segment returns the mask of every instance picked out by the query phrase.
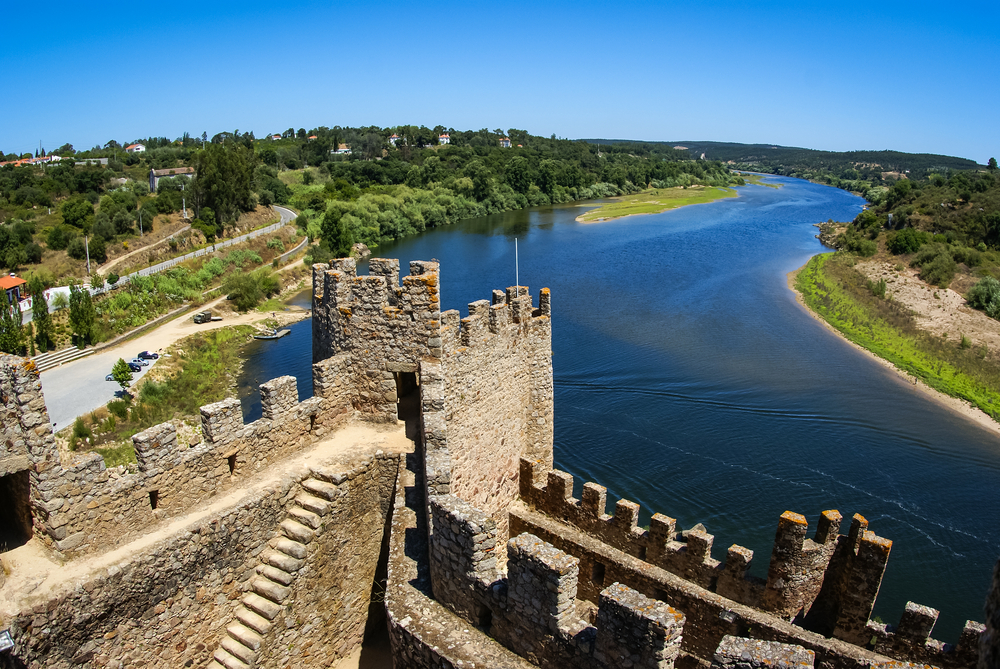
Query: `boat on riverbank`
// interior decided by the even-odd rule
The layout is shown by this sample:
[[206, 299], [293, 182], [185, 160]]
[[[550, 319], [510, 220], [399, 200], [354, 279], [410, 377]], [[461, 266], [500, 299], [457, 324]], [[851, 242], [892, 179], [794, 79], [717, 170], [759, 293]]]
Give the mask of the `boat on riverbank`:
[[289, 329], [282, 329], [280, 330], [272, 330], [271, 334], [262, 334], [254, 335], [254, 339], [261, 340], [274, 340], [279, 339], [291, 333]]

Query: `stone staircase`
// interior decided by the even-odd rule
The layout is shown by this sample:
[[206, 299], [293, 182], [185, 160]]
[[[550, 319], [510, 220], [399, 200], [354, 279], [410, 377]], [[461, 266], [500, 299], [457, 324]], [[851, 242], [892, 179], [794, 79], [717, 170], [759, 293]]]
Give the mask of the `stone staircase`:
[[96, 351], [92, 348], [80, 350], [75, 347], [70, 347], [62, 350], [37, 355], [32, 359], [40, 372], [48, 370], [59, 366], [64, 363], [90, 355]]
[[248, 669], [255, 666], [260, 649], [276, 618], [281, 611], [283, 603], [291, 594], [296, 574], [305, 562], [309, 545], [315, 537], [331, 507], [331, 502], [339, 494], [336, 486], [315, 478], [309, 478], [301, 482], [302, 489], [279, 527], [281, 535], [262, 556], [262, 560], [250, 582], [251, 591], [244, 596], [234, 622], [226, 628], [226, 635], [214, 653], [207, 669]]

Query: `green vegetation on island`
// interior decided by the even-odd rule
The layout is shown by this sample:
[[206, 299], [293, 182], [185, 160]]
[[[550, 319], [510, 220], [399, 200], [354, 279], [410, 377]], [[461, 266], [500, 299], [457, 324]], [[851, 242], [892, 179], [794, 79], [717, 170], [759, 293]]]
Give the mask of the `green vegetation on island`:
[[715, 187], [687, 186], [670, 188], [655, 188], [617, 198], [583, 214], [577, 220], [584, 222], [590, 222], [610, 220], [630, 215], [659, 213], [684, 206], [707, 203], [720, 199], [737, 196], [736, 191], [730, 188]]

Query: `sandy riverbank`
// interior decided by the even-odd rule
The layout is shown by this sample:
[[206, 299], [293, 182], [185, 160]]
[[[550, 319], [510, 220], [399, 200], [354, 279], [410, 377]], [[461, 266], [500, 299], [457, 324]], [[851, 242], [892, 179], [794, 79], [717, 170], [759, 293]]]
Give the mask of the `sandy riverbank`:
[[[924, 382], [848, 339], [826, 321], [810, 309], [805, 303], [802, 294], [795, 288], [795, 279], [803, 267], [786, 274], [788, 288], [795, 294], [796, 301], [803, 310], [828, 330], [857, 350], [891, 372], [903, 383], [911, 389], [923, 394], [942, 406], [975, 423], [994, 434], [1000, 436], [1000, 423], [970, 403], [943, 393], [925, 384]], [[899, 281], [908, 284], [921, 281], [904, 275]], [[906, 305], [912, 308], [916, 305]], [[919, 309], [913, 309], [920, 314]], [[964, 304], [964, 299], [959, 297]]]

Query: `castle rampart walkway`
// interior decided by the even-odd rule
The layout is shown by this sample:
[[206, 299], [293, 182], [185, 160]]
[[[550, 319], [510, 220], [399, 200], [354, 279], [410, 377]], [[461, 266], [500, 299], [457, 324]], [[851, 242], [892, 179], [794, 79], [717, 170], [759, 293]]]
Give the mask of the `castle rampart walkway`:
[[336, 465], [380, 450], [384, 453], [404, 453], [412, 450], [413, 443], [405, 437], [403, 424], [389, 426], [364, 423], [351, 423], [338, 430], [325, 439], [249, 477], [237, 487], [221, 495], [204, 508], [173, 518], [159, 526], [153, 525], [150, 532], [129, 543], [104, 553], [61, 562], [35, 538], [25, 545], [4, 554], [3, 560], [10, 573], [0, 591], [0, 621], [8, 621], [19, 611], [29, 610], [34, 603], [48, 600], [78, 587], [103, 571], [112, 572], [134, 556], [151, 550], [157, 544], [181, 535], [214, 516], [219, 516], [269, 489], [287, 488], [314, 468]]

